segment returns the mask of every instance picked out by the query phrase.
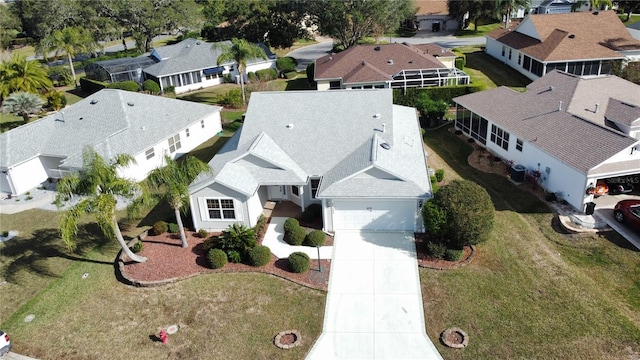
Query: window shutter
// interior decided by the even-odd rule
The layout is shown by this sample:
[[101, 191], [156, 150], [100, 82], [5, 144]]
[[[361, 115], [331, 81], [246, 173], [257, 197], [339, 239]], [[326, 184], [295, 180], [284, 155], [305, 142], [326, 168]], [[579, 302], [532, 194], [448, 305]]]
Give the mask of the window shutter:
[[243, 207], [243, 203], [235, 199], [233, 199], [234, 205], [235, 214], [237, 222], [238, 221], [242, 221], [243, 219], [243, 210], [242, 212]]
[[198, 205], [202, 221], [209, 221], [207, 210], [206, 198], [202, 197], [198, 197]]

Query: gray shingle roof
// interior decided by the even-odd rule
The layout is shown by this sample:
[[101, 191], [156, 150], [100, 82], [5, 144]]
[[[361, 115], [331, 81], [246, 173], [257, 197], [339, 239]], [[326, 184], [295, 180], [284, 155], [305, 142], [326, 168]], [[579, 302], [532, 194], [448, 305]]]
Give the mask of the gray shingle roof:
[[[323, 197], [335, 196], [368, 197], [426, 196], [431, 192], [415, 109], [392, 105], [392, 92], [388, 90], [343, 91], [337, 90], [324, 92], [273, 92], [253, 93], [247, 112], [244, 125], [209, 163], [215, 172], [212, 178], [200, 177], [192, 185], [190, 190], [195, 191], [214, 181], [223, 183], [246, 194], [253, 194], [260, 183], [266, 184], [268, 179], [285, 176], [277, 180], [284, 184], [305, 184], [309, 176], [324, 176], [318, 196]], [[256, 167], [237, 162], [252, 152], [261, 154], [260, 158], [270, 163], [279, 165], [279, 169], [265, 168], [252, 172]], [[379, 170], [375, 175], [386, 174], [382, 180], [376, 176], [353, 176], [369, 167]], [[379, 147], [381, 141], [390, 144], [389, 151]], [[231, 163], [233, 174], [227, 170]], [[237, 170], [238, 165], [248, 169]], [[374, 140], [378, 146], [371, 147]], [[243, 178], [250, 175], [252, 179]]]
[[[606, 111], [605, 117], [609, 120], [629, 126], [640, 124], [640, 106], [636, 104], [630, 104], [613, 98], [609, 100], [609, 102]], [[639, 96], [636, 96], [640, 98], [640, 94], [636, 94]]]
[[[145, 68], [144, 72], [153, 76], [157, 77], [217, 67], [217, 60], [222, 52], [220, 48], [214, 47], [214, 43], [209, 43], [201, 40], [193, 39], [185, 39], [179, 43], [160, 47], [154, 50], [161, 58], [160, 62]], [[259, 44], [266, 54], [269, 59], [276, 58], [265, 45]], [[247, 64], [265, 61], [262, 59], [248, 59]], [[216, 44], [231, 46], [231, 41], [223, 41]], [[232, 61], [220, 65], [229, 65], [234, 63]]]
[[61, 111], [31, 123], [0, 134], [0, 167], [15, 166], [31, 158], [41, 155], [66, 157], [62, 165], [66, 167], [82, 167], [82, 150], [86, 145], [93, 146], [103, 157], [110, 158], [119, 153], [137, 154], [184, 128], [190, 124], [221, 110], [220, 107], [200, 104], [179, 100], [113, 89], [104, 89]]
[[[496, 124], [511, 133], [577, 169], [586, 172], [631, 146], [638, 141], [621, 133], [572, 114], [570, 108], [582, 80], [578, 77], [554, 71], [527, 86], [529, 91], [522, 93], [503, 87], [454, 98], [454, 101]], [[586, 147], [598, 151], [585, 151]], [[560, 112], [560, 102], [562, 102], [562, 109]]]

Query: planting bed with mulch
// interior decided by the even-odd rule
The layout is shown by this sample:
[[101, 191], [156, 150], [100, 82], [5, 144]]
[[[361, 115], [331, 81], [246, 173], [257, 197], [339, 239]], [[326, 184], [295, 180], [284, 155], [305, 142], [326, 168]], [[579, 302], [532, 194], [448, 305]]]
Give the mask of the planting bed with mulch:
[[430, 239], [428, 234], [420, 233], [415, 233], [415, 240], [417, 256], [419, 266], [428, 268], [445, 270], [446, 269], [451, 269], [458, 268], [468, 263], [473, 259], [474, 249], [469, 246], [464, 247], [462, 255], [458, 261], [449, 261], [442, 259], [435, 258], [429, 255], [427, 251], [427, 243]]

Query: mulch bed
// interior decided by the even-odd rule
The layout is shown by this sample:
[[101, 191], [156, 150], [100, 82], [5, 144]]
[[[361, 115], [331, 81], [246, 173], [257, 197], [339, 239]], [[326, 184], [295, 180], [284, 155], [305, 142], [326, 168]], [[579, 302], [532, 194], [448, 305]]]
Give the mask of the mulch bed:
[[[148, 235], [143, 241], [143, 247], [139, 255], [147, 257], [147, 261], [143, 263], [128, 261], [122, 267], [122, 275], [126, 278], [141, 283], [152, 283], [156, 282], [161, 284], [170, 279], [182, 279], [198, 274], [210, 273], [253, 272], [265, 273], [280, 277], [310, 288], [327, 291], [331, 265], [331, 260], [320, 260], [322, 272], [318, 271], [317, 260], [312, 260], [308, 271], [301, 274], [291, 272], [288, 267], [287, 258], [279, 259], [273, 256], [270, 263], [262, 267], [254, 267], [243, 264], [228, 263], [221, 269], [212, 270], [208, 266], [208, 261], [202, 247], [203, 239], [193, 232], [187, 232], [188, 248], [182, 248], [180, 239], [178, 235], [166, 233], [161, 235]], [[472, 251], [470, 247], [465, 248], [460, 261], [454, 262], [433, 258], [426, 254], [426, 243], [429, 237], [424, 234], [415, 234], [418, 264], [423, 267], [442, 269], [458, 268], [464, 263], [469, 261]], [[327, 237], [327, 245], [333, 245], [333, 237]]]

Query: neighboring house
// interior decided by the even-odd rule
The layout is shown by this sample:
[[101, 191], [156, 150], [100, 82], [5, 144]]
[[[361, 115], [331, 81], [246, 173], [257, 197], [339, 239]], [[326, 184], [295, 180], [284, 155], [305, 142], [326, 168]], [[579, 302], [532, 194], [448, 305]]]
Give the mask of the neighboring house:
[[[217, 59], [222, 52], [221, 48], [214, 48], [213, 44], [199, 40], [190, 38], [173, 45], [169, 45], [153, 49], [150, 56], [158, 63], [144, 68], [145, 78], [151, 79], [160, 84], [162, 91], [172, 86], [177, 94], [221, 84], [225, 75], [229, 74], [237, 81], [239, 75], [236, 64], [232, 61], [217, 65]], [[276, 57], [264, 44], [258, 44], [265, 52], [267, 59], [247, 59], [247, 64], [244, 75], [246, 80], [247, 73], [276, 67]], [[216, 44], [221, 44], [231, 46], [231, 41], [224, 41]]]
[[317, 83], [317, 90], [352, 89], [391, 88], [400, 88], [463, 85], [469, 83], [469, 76], [461, 70], [455, 68], [455, 54], [449, 50], [434, 44], [426, 44], [414, 45], [394, 43], [377, 45], [358, 45], [345, 50], [339, 53], [332, 53], [316, 59], [314, 79]]
[[89, 145], [107, 160], [118, 154], [125, 153], [134, 156], [136, 164], [118, 170], [121, 176], [136, 180], [143, 180], [151, 170], [164, 164], [164, 154], [176, 158], [186, 153], [221, 131], [220, 107], [113, 89], [104, 89], [63, 110], [41, 119], [0, 134], [0, 192], [19, 195], [37, 186], [49, 178], [57, 179], [66, 174], [80, 170], [83, 165], [83, 149]]
[[586, 189], [596, 184], [599, 179], [640, 175], [640, 90], [640, 86], [614, 76], [583, 78], [555, 70], [530, 84], [525, 92], [517, 92], [506, 87], [465, 95], [453, 99], [457, 103], [456, 128], [474, 139], [493, 154], [520, 167], [512, 167], [512, 171], [520, 169], [528, 174], [540, 174], [539, 183], [546, 191], [556, 193], [573, 207], [582, 211], [593, 196], [586, 193]]
[[569, 13], [573, 11], [577, 12], [586, 11], [590, 11], [590, 5], [588, 1], [586, 1], [583, 3], [576, 4], [578, 0], [533, 0], [530, 7], [532, 14], [548, 14]]
[[99, 81], [112, 83], [126, 81], [134, 81], [140, 84], [144, 81], [142, 69], [152, 65], [156, 63], [153, 59], [148, 56], [141, 56], [133, 58], [122, 58], [100, 61], [89, 64], [85, 66], [85, 73], [87, 78]]
[[486, 52], [492, 56], [534, 80], [555, 69], [582, 76], [594, 76], [611, 74], [613, 61], [640, 61], [640, 41], [634, 39], [619, 19], [614, 11], [601, 11], [599, 12], [578, 12], [563, 14], [530, 15], [524, 18], [520, 24], [511, 30], [500, 28], [489, 33], [486, 38]]
[[255, 225], [267, 201], [289, 200], [304, 209], [313, 204], [321, 204], [324, 230], [330, 232], [341, 229], [395, 230], [422, 231], [421, 206], [432, 194], [421, 134], [415, 109], [392, 104], [392, 90], [373, 90], [310, 92], [306, 91], [252, 93], [244, 124], [209, 163], [214, 175], [202, 175], [190, 185], [191, 210], [195, 229], [222, 231], [235, 222], [251, 227]]
[[417, 8], [416, 19], [418, 30], [435, 31], [448, 31], [446, 30], [455, 31], [460, 25], [458, 21], [450, 16], [447, 3], [447, 0], [416, 0], [415, 4]]

